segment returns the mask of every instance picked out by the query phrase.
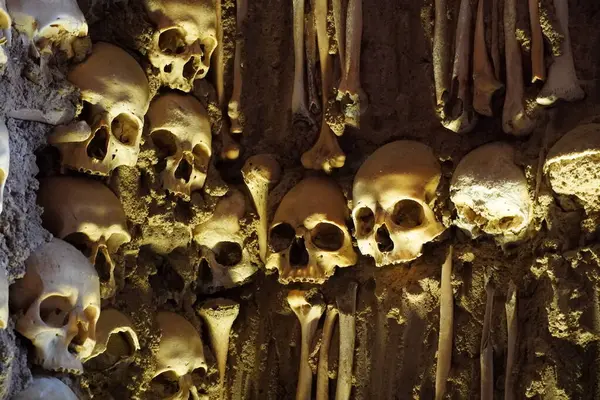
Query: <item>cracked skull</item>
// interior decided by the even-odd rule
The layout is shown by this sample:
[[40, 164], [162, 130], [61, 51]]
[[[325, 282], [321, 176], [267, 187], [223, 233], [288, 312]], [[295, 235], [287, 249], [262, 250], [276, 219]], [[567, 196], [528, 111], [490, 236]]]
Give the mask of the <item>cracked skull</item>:
[[82, 360], [90, 355], [96, 343], [95, 332], [100, 312], [99, 278], [95, 270], [88, 260], [73, 246], [55, 237], [51, 242], [47, 243], [30, 256], [26, 263], [26, 273], [23, 279], [17, 281], [10, 287], [10, 299], [12, 308], [23, 313], [16, 323], [16, 330], [32, 342], [36, 351], [35, 362], [45, 369], [79, 373], [83, 372]]
[[441, 177], [441, 168], [431, 149], [422, 143], [405, 140], [390, 143], [379, 148], [362, 164], [355, 177], [353, 188], [353, 197], [354, 207], [352, 213], [355, 229], [355, 234], [361, 254], [372, 256], [378, 267], [410, 261], [420, 256], [424, 244], [434, 239], [444, 231], [443, 225], [438, 222], [430, 205], [435, 198], [437, 187]]
[[143, 0], [150, 19], [154, 24], [156, 28], [152, 41], [152, 46], [148, 54], [150, 61], [155, 68], [159, 69], [159, 75], [163, 84], [175, 89], [179, 89], [187, 92], [191, 90], [194, 80], [204, 78], [209, 71], [211, 55], [217, 46], [216, 27], [216, 9], [213, 0], [198, 0], [194, 1], [182, 0]]
[[293, 282], [308, 282], [322, 284], [335, 273], [335, 267], [346, 267], [354, 265], [358, 258], [353, 249], [350, 234], [346, 225], [349, 215], [346, 200], [340, 187], [332, 180], [325, 178], [310, 177], [301, 181], [284, 196], [276, 212], [269, 231], [269, 251], [266, 268], [279, 270], [279, 281], [285, 284]]
[[157, 167], [162, 185], [164, 189], [189, 201], [191, 192], [202, 189], [205, 182], [211, 154], [211, 129], [207, 112], [200, 102], [192, 96], [173, 93], [169, 93], [160, 96], [153, 100], [148, 111], [149, 131], [151, 139], [159, 154], [159, 162]]
[[126, 216], [118, 199], [111, 190], [99, 182], [87, 179], [60, 176], [45, 179], [41, 181], [38, 196], [38, 203], [45, 209], [42, 218], [43, 226], [56, 236], [70, 243], [81, 251], [95, 267], [100, 277], [102, 298], [109, 298], [114, 296], [116, 288], [114, 273], [115, 266], [112, 257], [117, 251], [121, 245], [130, 241], [131, 237], [127, 229]]
[[111, 44], [99, 42], [93, 46], [92, 54], [83, 63], [76, 65], [68, 75], [68, 80], [80, 89], [83, 107], [78, 121], [74, 121], [70, 124], [57, 127], [49, 138], [49, 142], [60, 151], [62, 166], [96, 175], [109, 175], [111, 171], [120, 166], [136, 166], [145, 114], [148, 108], [150, 94], [147, 79], [144, 72], [137, 62], [124, 50]]

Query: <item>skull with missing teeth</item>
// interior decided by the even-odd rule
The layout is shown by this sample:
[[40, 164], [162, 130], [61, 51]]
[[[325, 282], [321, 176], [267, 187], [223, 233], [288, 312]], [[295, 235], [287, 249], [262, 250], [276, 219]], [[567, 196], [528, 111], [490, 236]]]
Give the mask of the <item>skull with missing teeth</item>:
[[437, 187], [441, 177], [441, 168], [432, 151], [428, 146], [414, 141], [403, 140], [390, 143], [376, 150], [362, 165], [358, 171], [353, 184], [353, 197], [354, 207], [352, 213], [358, 245], [362, 254], [373, 256], [378, 267], [410, 261], [420, 256], [424, 244], [434, 239], [444, 231], [444, 227], [437, 221], [430, 204], [434, 200]]
[[80, 89], [83, 106], [79, 121], [75, 121], [68, 125], [57, 127], [49, 139], [50, 143], [60, 151], [63, 166], [91, 174], [108, 175], [119, 166], [135, 166], [138, 158], [144, 116], [148, 108], [150, 92], [147, 79], [143, 70], [127, 52], [114, 45], [100, 42], [94, 45], [92, 52], [88, 59], [74, 67], [68, 76], [69, 80]]
[[148, 114], [150, 137], [159, 154], [159, 161], [157, 167], [162, 185], [164, 189], [189, 201], [191, 192], [199, 190], [204, 186], [211, 154], [211, 129], [207, 112], [200, 102], [190, 95], [185, 95], [174, 93], [167, 93], [153, 100], [150, 106]]
[[216, 15], [215, 2], [211, 0], [143, 0], [150, 19], [156, 27], [152, 42], [152, 46], [148, 55], [153, 66], [159, 70], [159, 75], [163, 84], [175, 89], [190, 91], [195, 79], [203, 79], [209, 71], [211, 55], [217, 46], [216, 29]]
[[358, 258], [352, 246], [351, 236], [345, 222], [349, 217], [346, 200], [340, 187], [332, 180], [325, 178], [310, 177], [301, 181], [284, 196], [275, 214], [269, 233], [269, 251], [266, 268], [279, 270], [279, 281], [285, 284], [293, 282], [308, 282], [321, 284], [335, 273], [335, 267], [346, 267], [354, 265]]

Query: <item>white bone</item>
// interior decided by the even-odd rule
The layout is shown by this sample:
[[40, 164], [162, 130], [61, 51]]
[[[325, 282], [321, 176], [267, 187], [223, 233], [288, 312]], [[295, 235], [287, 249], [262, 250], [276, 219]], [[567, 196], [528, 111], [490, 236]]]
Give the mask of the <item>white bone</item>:
[[529, 11], [531, 32], [531, 51], [532, 73], [532, 82], [543, 81], [546, 79], [546, 73], [544, 61], [544, 47], [542, 29], [540, 21], [538, 0], [528, 0]]
[[340, 339], [339, 348], [339, 358], [336, 393], [336, 400], [346, 400], [350, 399], [352, 384], [354, 353], [356, 334], [355, 323], [356, 325], [356, 298], [358, 285], [354, 282], [351, 282], [345, 292], [336, 298], [339, 314]]
[[569, 13], [567, 0], [554, 0], [554, 5], [559, 25], [563, 35], [563, 40], [561, 44], [561, 55], [554, 57], [554, 63], [550, 66], [547, 81], [536, 99], [537, 103], [546, 106], [554, 104], [558, 100], [562, 100], [570, 102], [580, 100], [586, 95], [579, 83], [577, 76], [573, 59], [569, 30]]
[[219, 107], [222, 111], [225, 104], [224, 72], [225, 65], [224, 64], [224, 32], [222, 16], [222, 6], [223, 8], [222, 0], [213, 0], [215, 5], [216, 25], [216, 30], [217, 46], [215, 49], [215, 55], [212, 61], [213, 62], [215, 85]]
[[435, 391], [435, 400], [441, 400], [445, 396], [447, 381], [450, 372], [453, 340], [453, 310], [454, 304], [451, 278], [452, 274], [452, 259], [453, 249], [450, 245], [446, 259], [442, 266], [441, 277], [440, 304], [440, 325], [438, 343], [437, 361]]
[[242, 169], [242, 173], [243, 179], [251, 195], [259, 220], [259, 226], [257, 230], [260, 258], [265, 263], [268, 247], [268, 201], [269, 187], [279, 181], [281, 175], [281, 171], [279, 165], [273, 156], [266, 154], [260, 154], [248, 158]]
[[241, 113], [240, 106], [241, 108], [242, 78], [242, 67], [243, 69], [242, 57], [245, 40], [243, 33], [243, 29], [247, 14], [247, 0], [236, 0], [236, 18], [237, 36], [235, 46], [234, 67], [234, 71], [232, 95], [228, 107], [228, 115], [230, 119], [231, 126], [230, 129], [231, 133], [241, 133], [243, 129], [242, 121], [240, 121]]
[[11, 398], [11, 400], [78, 400], [78, 398], [72, 390], [65, 384], [57, 378], [51, 377], [34, 377], [32, 383], [24, 390]]
[[513, 371], [515, 360], [515, 356], [517, 348], [518, 321], [517, 304], [517, 289], [513, 281], [510, 281], [507, 294], [505, 306], [507, 325], [507, 353], [504, 390], [506, 400], [511, 400], [515, 398], [514, 389], [514, 382]]
[[328, 305], [326, 316], [323, 328], [321, 344], [318, 363], [317, 376], [316, 400], [328, 400], [329, 396], [329, 352], [331, 345], [331, 341], [336, 321], [339, 314], [337, 308], [332, 305]]
[[296, 396], [296, 400], [311, 400], [312, 378], [312, 371], [309, 362], [310, 347], [314, 337], [320, 318], [324, 311], [325, 307], [319, 299], [315, 302], [311, 303], [312, 299], [307, 298], [307, 292], [298, 290], [292, 290], [288, 293], [287, 300], [290, 307], [297, 317], [300, 323], [301, 329], [301, 356], [299, 366], [299, 373]]
[[450, 87], [450, 58], [451, 40], [449, 36], [449, 30], [448, 9], [447, 0], [435, 0], [435, 15], [433, 45], [433, 59], [434, 77], [436, 97], [436, 105], [441, 116], [444, 117], [443, 110], [448, 99]]
[[5, 268], [0, 266], [0, 329], [4, 329], [8, 326], [9, 316], [9, 298], [8, 293], [9, 287], [7, 274]]
[[3, 207], [3, 200], [5, 188], [9, 173], [10, 167], [10, 154], [9, 137], [9, 133], [3, 118], [0, 118], [0, 214], [2, 213]]
[[291, 107], [294, 118], [298, 118], [308, 120], [310, 119], [306, 102], [305, 77], [305, 65], [304, 36], [305, 0], [293, 0], [293, 32], [294, 54], [294, 78]]
[[480, 349], [480, 365], [481, 371], [480, 375], [481, 389], [481, 400], [493, 400], [494, 387], [493, 370], [493, 348], [491, 340], [491, 330], [494, 294], [495, 291], [493, 287], [490, 283], [486, 283], [486, 304]]

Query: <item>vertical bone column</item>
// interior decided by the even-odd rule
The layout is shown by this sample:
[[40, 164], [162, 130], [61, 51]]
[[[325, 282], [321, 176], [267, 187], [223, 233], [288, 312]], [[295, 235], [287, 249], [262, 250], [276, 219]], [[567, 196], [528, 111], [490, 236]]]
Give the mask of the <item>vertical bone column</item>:
[[349, 284], [345, 293], [337, 298], [337, 304], [339, 312], [340, 338], [340, 345], [338, 369], [338, 377], [336, 391], [336, 400], [349, 400], [352, 387], [352, 375], [354, 355], [355, 339], [356, 334], [355, 327], [356, 300], [357, 292], [357, 284], [353, 282]]
[[243, 28], [247, 14], [247, 0], [237, 0], [237, 18], [236, 25], [237, 29], [236, 44], [234, 64], [234, 73], [233, 90], [228, 109], [228, 115], [230, 119], [231, 126], [230, 129], [231, 133], [241, 133], [243, 128], [240, 120], [241, 106], [242, 80], [242, 59], [245, 40], [243, 34]]
[[438, 356], [436, 372], [435, 395], [435, 399], [439, 400], [443, 398], [446, 390], [446, 386], [451, 364], [451, 360], [453, 339], [453, 295], [451, 283], [452, 267], [452, 260], [453, 248], [450, 246], [446, 259], [442, 266], [441, 275], [440, 308], [440, 324], [438, 344]]

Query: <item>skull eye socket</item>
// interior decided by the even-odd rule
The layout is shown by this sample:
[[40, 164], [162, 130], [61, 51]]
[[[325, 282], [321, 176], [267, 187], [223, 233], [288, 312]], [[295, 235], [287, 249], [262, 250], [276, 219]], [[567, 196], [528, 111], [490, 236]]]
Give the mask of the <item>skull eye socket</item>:
[[173, 396], [179, 392], [179, 379], [173, 371], [165, 371], [154, 378], [151, 382], [152, 393], [159, 393], [166, 398]]
[[238, 243], [232, 242], [220, 242], [212, 249], [215, 256], [216, 261], [221, 265], [226, 266], [235, 266], [241, 261], [242, 257], [242, 251], [241, 247]]
[[178, 55], [183, 54], [186, 50], [187, 46], [185, 40], [185, 35], [180, 29], [176, 28], [172, 28], [161, 33], [158, 40], [158, 44], [160, 51], [167, 55]]
[[116, 117], [112, 120], [111, 127], [111, 131], [114, 137], [120, 142], [125, 145], [135, 145], [139, 131], [139, 125], [135, 118], [130, 115], [125, 113], [121, 113]]
[[411, 229], [422, 225], [425, 219], [423, 207], [416, 201], [408, 199], [404, 199], [396, 203], [392, 215], [392, 222], [399, 227], [406, 229]]
[[175, 136], [170, 132], [166, 130], [158, 130], [151, 133], [151, 138], [153, 143], [158, 150], [158, 158], [163, 159], [175, 155], [177, 151], [177, 140]]
[[295, 229], [289, 224], [285, 223], [281, 223], [273, 227], [270, 232], [269, 239], [269, 245], [272, 250], [277, 253], [281, 252], [290, 247], [295, 237]]
[[40, 318], [48, 325], [55, 328], [60, 328], [68, 324], [69, 315], [73, 308], [70, 300], [68, 297], [57, 295], [53, 296], [50, 296], [42, 301], [40, 305]]
[[88, 258], [92, 255], [91, 253], [92, 251], [89, 245], [89, 241], [88, 237], [84, 234], [79, 232], [75, 232], [62, 239], [79, 250], [83, 254]]
[[343, 246], [344, 240], [344, 234], [338, 226], [330, 223], [319, 223], [316, 227], [311, 230], [311, 240], [315, 246], [322, 250], [329, 251], [337, 251]]
[[358, 232], [357, 233], [362, 236], [371, 233], [374, 227], [375, 223], [375, 217], [373, 212], [370, 208], [366, 207], [361, 207], [355, 214], [356, 223]]

